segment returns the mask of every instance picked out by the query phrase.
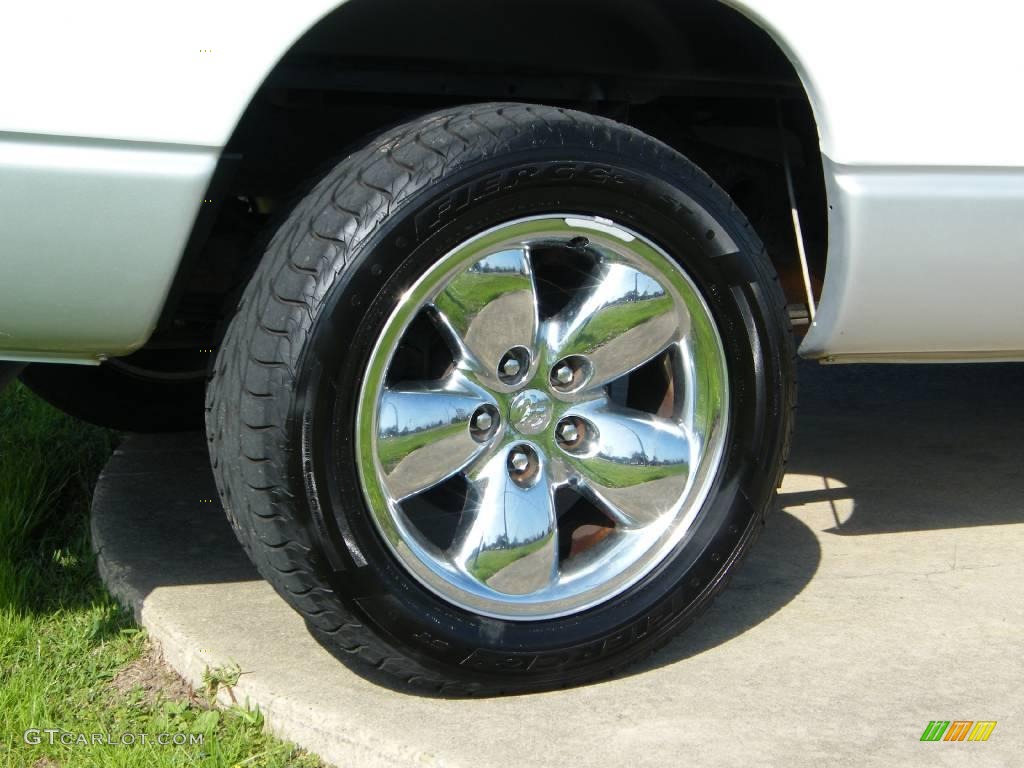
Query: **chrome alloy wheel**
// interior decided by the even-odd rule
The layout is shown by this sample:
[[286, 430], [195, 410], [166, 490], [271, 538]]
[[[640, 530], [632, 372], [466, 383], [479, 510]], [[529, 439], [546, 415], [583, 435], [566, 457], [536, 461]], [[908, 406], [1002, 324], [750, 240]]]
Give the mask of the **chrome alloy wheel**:
[[[477, 235], [447, 253], [405, 293], [371, 354], [358, 403], [356, 445], [360, 480], [373, 520], [395, 557], [419, 582], [445, 600], [471, 612], [503, 619], [540, 620], [576, 613], [618, 595], [656, 567], [687, 535], [709, 492], [723, 457], [728, 415], [728, 379], [722, 344], [709, 309], [692, 281], [663, 250], [630, 229], [602, 218], [566, 214], [519, 219]], [[424, 357], [423, 327], [434, 329], [444, 342], [443, 364], [403, 370], [402, 358]]]

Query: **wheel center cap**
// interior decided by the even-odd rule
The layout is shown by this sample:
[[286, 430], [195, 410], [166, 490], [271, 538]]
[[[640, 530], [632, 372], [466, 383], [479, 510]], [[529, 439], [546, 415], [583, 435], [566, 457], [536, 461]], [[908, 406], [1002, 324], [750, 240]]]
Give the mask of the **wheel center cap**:
[[551, 421], [553, 408], [550, 398], [544, 393], [538, 390], [526, 390], [515, 395], [510, 404], [510, 421], [517, 431], [524, 434], [535, 434], [546, 428]]

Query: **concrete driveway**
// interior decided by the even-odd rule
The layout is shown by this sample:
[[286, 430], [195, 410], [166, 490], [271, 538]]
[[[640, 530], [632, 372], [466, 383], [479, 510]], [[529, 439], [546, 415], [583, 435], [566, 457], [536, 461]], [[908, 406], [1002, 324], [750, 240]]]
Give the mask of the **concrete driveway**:
[[[696, 626], [631, 673], [605, 683], [554, 693], [484, 700], [442, 700], [393, 691], [347, 669], [311, 639], [301, 621], [252, 571], [220, 515], [206, 463], [201, 437], [131, 438], [110, 464], [96, 495], [94, 531], [104, 578], [116, 594], [132, 605], [174, 666], [197, 685], [205, 667], [237, 662], [245, 672], [232, 693], [262, 706], [272, 729], [340, 766], [415, 765], [486, 767], [715, 765], [720, 766], [1022, 766], [1024, 757], [1024, 365], [821, 367], [809, 363], [801, 367], [801, 396], [795, 449], [774, 515], [752, 555], [728, 589]], [[921, 734], [933, 720], [997, 721], [986, 742], [921, 742]]]

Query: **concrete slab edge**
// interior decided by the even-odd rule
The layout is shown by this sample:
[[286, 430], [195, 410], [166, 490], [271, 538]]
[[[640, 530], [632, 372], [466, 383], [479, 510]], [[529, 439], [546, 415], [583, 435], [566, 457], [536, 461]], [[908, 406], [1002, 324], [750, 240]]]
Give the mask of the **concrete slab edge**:
[[[218, 705], [246, 704], [259, 707], [269, 731], [278, 737], [291, 742], [335, 766], [358, 766], [362, 768], [398, 768], [402, 766], [435, 766], [442, 768], [451, 765], [437, 756], [396, 743], [386, 735], [361, 731], [352, 732], [352, 724], [326, 721], [315, 711], [276, 694], [265, 685], [257, 673], [243, 674], [236, 685], [218, 692]], [[196, 690], [202, 690], [204, 672], [211, 668], [225, 667], [234, 663], [233, 659], [221, 658], [199, 650], [185, 628], [172, 617], [148, 605], [143, 594], [133, 583], [131, 569], [124, 567], [108, 552], [102, 522], [110, 512], [110, 506], [117, 494], [110, 493], [110, 484], [123, 474], [103, 471], [97, 483], [92, 505], [91, 536], [101, 580], [110, 592], [134, 617], [160, 650], [166, 662]]]

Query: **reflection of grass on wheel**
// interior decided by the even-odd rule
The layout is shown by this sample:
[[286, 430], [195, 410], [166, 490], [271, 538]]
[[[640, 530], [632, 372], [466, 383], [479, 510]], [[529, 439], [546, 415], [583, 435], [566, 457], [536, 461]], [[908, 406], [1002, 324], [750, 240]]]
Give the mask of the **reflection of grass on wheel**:
[[[485, 583], [495, 575], [514, 562], [535, 552], [542, 548], [548, 542], [545, 537], [532, 543], [512, 549], [502, 549], [480, 553], [469, 569], [477, 579]], [[516, 546], [516, 542], [512, 542], [512, 546]]]
[[585, 474], [605, 487], [612, 488], [626, 488], [672, 476], [685, 475], [687, 471], [686, 463], [670, 463], [649, 465], [633, 464], [622, 464], [594, 458], [587, 461]]
[[504, 294], [520, 291], [531, 291], [532, 287], [530, 279], [519, 274], [499, 273], [489, 274], [485, 273], [469, 272], [453, 280], [446, 289], [435, 299], [435, 305], [439, 311], [448, 316], [457, 316], [472, 317], [479, 313], [482, 308]]
[[576, 346], [582, 349], [593, 349], [631, 329], [638, 327], [652, 319], [672, 311], [673, 303], [671, 297], [663, 295], [658, 298], [624, 302], [607, 307], [590, 319], [580, 335]]
[[467, 430], [467, 424], [460, 422], [452, 424], [440, 425], [432, 429], [401, 435], [397, 435], [384, 438], [378, 441], [378, 455], [381, 462], [386, 471], [390, 471], [403, 459], [415, 451], [429, 444], [438, 442]]

